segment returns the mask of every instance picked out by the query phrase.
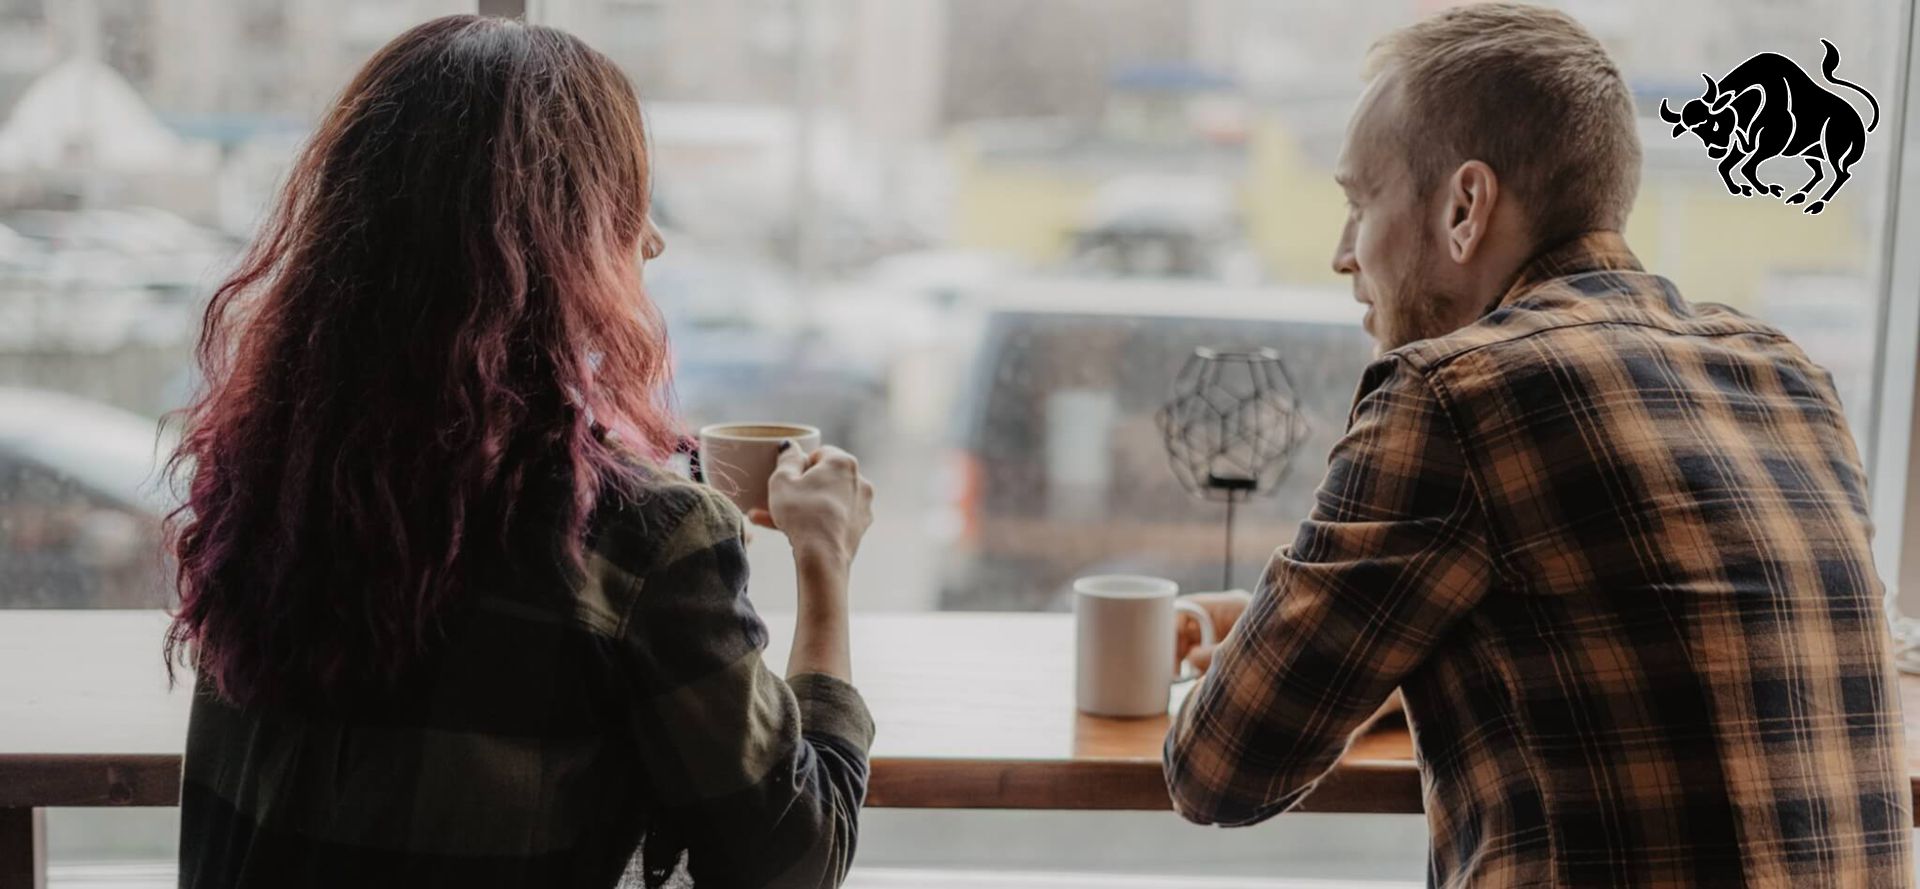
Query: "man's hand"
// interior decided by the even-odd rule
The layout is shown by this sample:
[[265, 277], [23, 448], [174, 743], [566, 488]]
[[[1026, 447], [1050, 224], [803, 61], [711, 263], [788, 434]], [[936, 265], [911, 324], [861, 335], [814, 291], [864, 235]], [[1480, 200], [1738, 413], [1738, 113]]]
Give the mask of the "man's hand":
[[[1202, 607], [1212, 619], [1217, 635], [1216, 644], [1202, 647], [1198, 621], [1187, 612], [1176, 612], [1176, 673], [1181, 662], [1191, 664], [1200, 674], [1209, 670], [1219, 645], [1244, 612], [1251, 600], [1251, 593], [1235, 590], [1223, 592], [1194, 594], [1183, 598]], [[1366, 720], [1360, 732], [1370, 731], [1377, 722], [1403, 711], [1403, 702], [1398, 689]]]
[[1200, 593], [1187, 596], [1182, 599], [1198, 605], [1211, 617], [1216, 636], [1215, 645], [1202, 646], [1200, 623], [1191, 615], [1185, 612], [1176, 612], [1176, 670], [1180, 662], [1190, 663], [1198, 672], [1205, 672], [1210, 666], [1216, 649], [1247, 608], [1252, 595], [1246, 591], [1235, 590], [1215, 593]]

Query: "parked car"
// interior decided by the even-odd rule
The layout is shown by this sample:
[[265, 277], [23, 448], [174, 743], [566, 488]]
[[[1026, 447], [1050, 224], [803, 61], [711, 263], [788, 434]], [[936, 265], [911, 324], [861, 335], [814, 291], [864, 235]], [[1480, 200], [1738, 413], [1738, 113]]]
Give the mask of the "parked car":
[[1308, 433], [1293, 455], [1291, 470], [1271, 496], [1242, 503], [1236, 516], [1234, 586], [1251, 587], [1271, 550], [1291, 540], [1297, 522], [1309, 512], [1326, 456], [1344, 428], [1356, 384], [1374, 349], [1359, 325], [1362, 309], [1343, 292], [1243, 288], [1165, 281], [1024, 282], [1004, 289], [979, 307], [966, 386], [958, 403], [946, 476], [946, 562], [941, 572], [939, 607], [951, 610], [1061, 610], [1073, 577], [1096, 573], [1146, 573], [1173, 578], [1188, 592], [1222, 587], [1225, 507], [1185, 492], [1170, 469], [1156, 418], [1181, 367], [1197, 347], [1277, 349], [1288, 370]]
[[169, 490], [160, 483], [159, 469], [174, 446], [171, 434], [162, 435], [157, 422], [127, 411], [61, 393], [27, 388], [0, 387], [0, 608], [156, 608], [168, 604], [172, 578], [162, 547], [160, 522], [173, 503]]

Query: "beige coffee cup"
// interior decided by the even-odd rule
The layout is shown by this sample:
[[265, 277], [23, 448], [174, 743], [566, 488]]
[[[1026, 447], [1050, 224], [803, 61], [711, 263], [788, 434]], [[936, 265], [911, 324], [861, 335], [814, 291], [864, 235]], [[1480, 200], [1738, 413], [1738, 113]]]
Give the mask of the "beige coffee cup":
[[811, 453], [821, 445], [821, 434], [818, 428], [802, 424], [767, 422], [738, 422], [707, 425], [700, 430], [700, 467], [707, 483], [724, 494], [744, 512], [768, 506], [768, 481], [776, 468], [782, 440], [793, 440], [804, 452]]
[[1079, 578], [1073, 583], [1076, 630], [1076, 705], [1080, 711], [1097, 716], [1132, 717], [1163, 715], [1168, 711], [1172, 684], [1197, 678], [1190, 668], [1175, 675], [1176, 613], [1183, 610], [1194, 615], [1202, 631], [1202, 645], [1212, 645], [1216, 637], [1210, 616], [1195, 603], [1177, 598], [1179, 584], [1169, 579], [1132, 575], [1105, 575]]

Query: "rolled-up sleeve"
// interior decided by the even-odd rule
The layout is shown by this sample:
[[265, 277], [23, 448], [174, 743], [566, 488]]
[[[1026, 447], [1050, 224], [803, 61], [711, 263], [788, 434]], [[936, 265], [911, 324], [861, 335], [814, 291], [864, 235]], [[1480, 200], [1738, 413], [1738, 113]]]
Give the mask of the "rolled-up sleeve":
[[1352, 735], [1465, 614], [1486, 596], [1492, 571], [1479, 500], [1461, 447], [1440, 400], [1419, 371], [1391, 354], [1371, 366], [1362, 381], [1346, 434], [1335, 448], [1310, 517], [1300, 525], [1294, 543], [1275, 552], [1247, 610], [1223, 643], [1206, 678], [1192, 693], [1169, 732], [1163, 756], [1170, 794], [1176, 810], [1191, 821], [1231, 826], [1255, 823], [1295, 806], [1337, 761]]
[[746, 596], [747, 566], [739, 512], [707, 489], [687, 487], [672, 493], [692, 501], [674, 524], [652, 529], [665, 540], [649, 571], [640, 577], [621, 631], [633, 670], [645, 689], [633, 720], [658, 821], [685, 845], [688, 871], [696, 885], [726, 887], [834, 887], [845, 877], [854, 855], [859, 810], [864, 800], [874, 725], [860, 693], [846, 682], [818, 673], [783, 680], [761, 662], [768, 632]]

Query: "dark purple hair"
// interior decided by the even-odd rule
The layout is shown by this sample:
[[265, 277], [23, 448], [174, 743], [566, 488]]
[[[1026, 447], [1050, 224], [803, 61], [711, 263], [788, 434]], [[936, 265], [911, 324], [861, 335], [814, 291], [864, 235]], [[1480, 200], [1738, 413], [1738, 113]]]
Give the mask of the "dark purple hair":
[[168, 664], [188, 662], [222, 697], [235, 703], [333, 701], [391, 685], [429, 652], [442, 617], [476, 583], [579, 574], [589, 519], [606, 491], [631, 491], [672, 442], [666, 337], [658, 314], [642, 294], [636, 251], [652, 248], [645, 129], [634, 91], [614, 63], [564, 32], [496, 18], [449, 16], [415, 27], [379, 50], [347, 87], [294, 164], [278, 203], [238, 268], [211, 298], [197, 351], [206, 389], [179, 414], [185, 429], [168, 474], [187, 477], [185, 502], [166, 519], [181, 599], [167, 641]]

